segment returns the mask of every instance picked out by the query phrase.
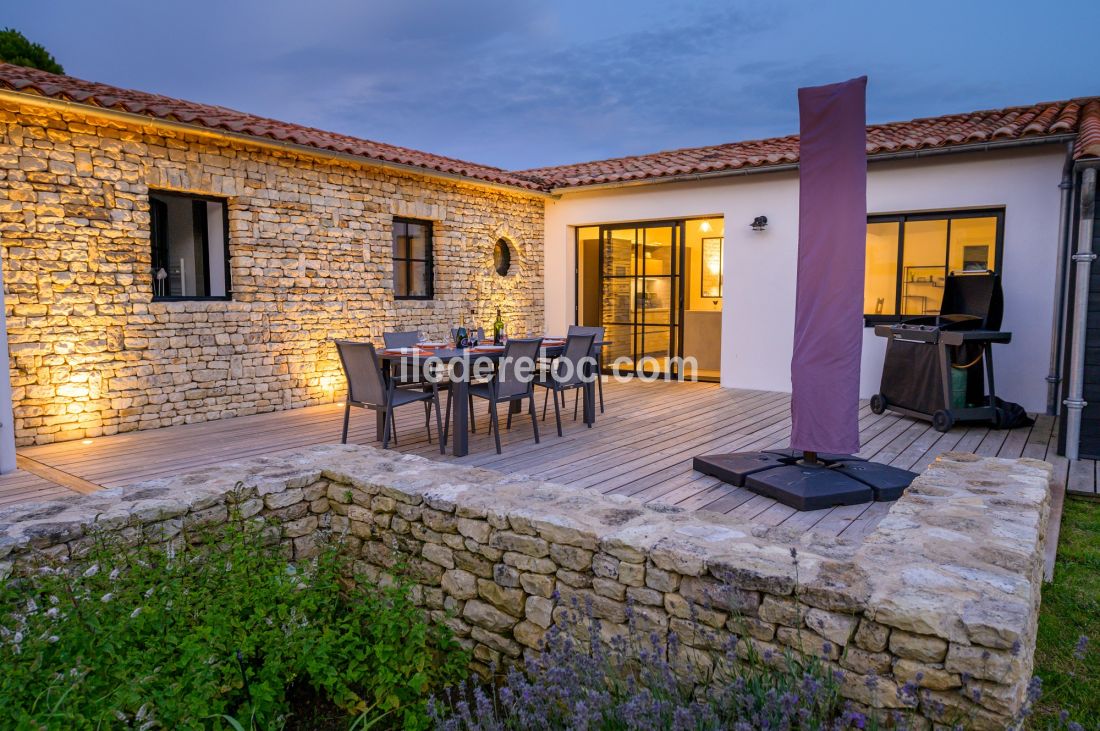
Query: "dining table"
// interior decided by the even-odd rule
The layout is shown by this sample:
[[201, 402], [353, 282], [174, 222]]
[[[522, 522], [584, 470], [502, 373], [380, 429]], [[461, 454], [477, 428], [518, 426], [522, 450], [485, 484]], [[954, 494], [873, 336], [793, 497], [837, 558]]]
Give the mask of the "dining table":
[[[438, 358], [447, 371], [448, 379], [440, 384], [449, 386], [451, 409], [451, 451], [453, 456], [460, 457], [469, 454], [468, 428], [469, 420], [469, 389], [471, 368], [478, 361], [488, 361], [494, 365], [504, 356], [504, 346], [485, 346], [458, 348], [450, 346], [384, 349], [377, 352], [387, 378], [393, 367], [398, 366], [406, 371], [411, 366], [424, 368], [429, 357]], [[583, 386], [583, 420], [590, 428], [595, 421], [594, 379]], [[561, 355], [565, 347], [565, 338], [546, 338], [540, 352], [540, 357], [551, 359]], [[385, 425], [385, 411], [377, 411], [376, 416], [376, 438], [381, 441]], [[522, 401], [509, 401], [509, 408], [512, 414], [520, 413]], [[595, 341], [592, 348], [598, 348], [611, 343], [608, 341]]]

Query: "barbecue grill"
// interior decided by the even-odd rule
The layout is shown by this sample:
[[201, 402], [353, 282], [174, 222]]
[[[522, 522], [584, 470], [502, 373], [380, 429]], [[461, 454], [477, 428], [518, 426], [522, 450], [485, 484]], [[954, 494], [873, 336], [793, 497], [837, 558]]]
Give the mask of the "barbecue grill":
[[871, 398], [871, 409], [877, 415], [889, 410], [913, 417], [930, 420], [937, 431], [946, 432], [958, 421], [990, 420], [996, 428], [1005, 424], [1006, 415], [996, 399], [992, 352], [992, 344], [1010, 342], [1012, 333], [1000, 331], [1003, 309], [1003, 296], [999, 276], [992, 271], [951, 273], [946, 276], [940, 314], [908, 319], [900, 323], [875, 325], [875, 335], [888, 339], [880, 392]]

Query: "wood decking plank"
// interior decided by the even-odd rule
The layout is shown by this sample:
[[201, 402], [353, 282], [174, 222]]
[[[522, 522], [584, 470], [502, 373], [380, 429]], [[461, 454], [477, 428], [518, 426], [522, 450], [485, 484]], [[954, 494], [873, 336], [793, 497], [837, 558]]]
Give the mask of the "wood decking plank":
[[[433, 427], [433, 443], [427, 443], [422, 410], [410, 406], [397, 410], [398, 451], [633, 496], [637, 499], [725, 513], [740, 519], [858, 539], [869, 533], [888, 508], [887, 504], [799, 513], [743, 488], [734, 487], [690, 469], [695, 454], [785, 447], [790, 437], [789, 394], [721, 388], [715, 384], [616, 382], [605, 383], [606, 413], [599, 413], [593, 429], [572, 420], [572, 400], [563, 412], [563, 438], [556, 435], [552, 413], [542, 422], [539, 402], [541, 442], [535, 445], [526, 414], [516, 418], [512, 430], [502, 429], [503, 454], [496, 455], [484, 410], [478, 403], [478, 433], [470, 435], [470, 454], [459, 459], [439, 454]], [[315, 444], [338, 442], [343, 405], [336, 403], [96, 438], [89, 443], [69, 442], [23, 448], [20, 455], [96, 485], [123, 486], [200, 467]], [[863, 401], [858, 414], [863, 456], [901, 466], [924, 465], [945, 449], [991, 447], [998, 440], [981, 427], [940, 435], [923, 423], [887, 412], [876, 416]], [[66, 488], [22, 472], [16, 476], [0, 476], [0, 504], [68, 495]], [[1055, 437], [1055, 420], [1040, 418], [1030, 432], [1009, 432], [997, 448], [1032, 456], [1046, 456]], [[354, 408], [348, 442], [377, 446], [373, 413]], [[499, 411], [503, 426], [506, 406]], [[1095, 490], [1095, 473], [1088, 489]]]

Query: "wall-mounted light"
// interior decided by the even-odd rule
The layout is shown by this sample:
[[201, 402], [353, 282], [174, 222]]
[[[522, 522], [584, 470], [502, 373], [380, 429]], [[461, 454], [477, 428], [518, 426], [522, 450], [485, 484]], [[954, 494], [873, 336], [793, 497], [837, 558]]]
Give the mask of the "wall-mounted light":
[[703, 233], [709, 233], [712, 229], [710, 222], [705, 220], [700, 223], [700, 231]]
[[755, 231], [762, 231], [766, 228], [768, 221], [766, 216], [758, 216], [754, 218], [751, 224], [751, 228]]

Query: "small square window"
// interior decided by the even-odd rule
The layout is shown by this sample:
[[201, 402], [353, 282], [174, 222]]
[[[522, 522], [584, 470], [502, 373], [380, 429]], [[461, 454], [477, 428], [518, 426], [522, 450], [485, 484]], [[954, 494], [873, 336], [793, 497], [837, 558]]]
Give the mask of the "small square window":
[[150, 192], [152, 264], [152, 287], [155, 300], [192, 299], [230, 299], [229, 255], [225, 200], [170, 193]]
[[428, 221], [394, 218], [393, 226], [394, 299], [430, 299], [434, 296], [432, 260], [432, 224]]

